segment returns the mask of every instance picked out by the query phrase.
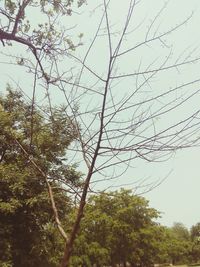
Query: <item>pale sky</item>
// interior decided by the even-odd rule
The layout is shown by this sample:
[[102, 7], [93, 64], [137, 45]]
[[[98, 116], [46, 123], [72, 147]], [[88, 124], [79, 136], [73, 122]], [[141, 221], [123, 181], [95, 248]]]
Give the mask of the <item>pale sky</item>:
[[183, 152], [179, 152], [173, 160], [169, 162], [169, 167], [173, 167], [173, 170], [169, 177], [158, 187], [151, 192], [146, 194], [145, 197], [150, 200], [150, 205], [154, 207], [163, 212], [162, 217], [159, 221], [163, 224], [168, 226], [172, 226], [173, 222], [181, 222], [189, 228], [193, 225], [200, 221], [200, 204], [199, 206], [200, 196], [199, 192], [200, 188], [200, 166], [199, 162], [200, 152], [200, 148], [196, 148], [194, 149], [189, 149]]
[[[128, 188], [135, 188], [131, 183], [136, 179], [143, 179], [148, 178], [149, 182], [167, 177], [160, 185], [150, 192], [143, 195], [150, 201], [150, 205], [163, 213], [160, 222], [165, 225], [170, 226], [175, 222], [181, 222], [188, 227], [200, 222], [200, 196], [199, 192], [200, 186], [200, 148], [195, 148], [186, 150], [176, 153], [168, 162], [162, 163], [157, 163], [152, 165], [145, 162], [138, 163], [131, 169], [120, 179], [112, 185], [117, 186], [129, 183]], [[195, 56], [200, 56], [200, 32], [199, 28], [200, 22], [200, 0], [171, 0], [159, 18], [160, 30], [161, 32], [178, 24], [194, 11], [194, 14], [190, 21], [179, 31], [171, 36], [168, 41], [173, 44], [174, 57], [178, 57], [185, 48], [189, 48], [186, 53], [196, 47]], [[81, 15], [75, 15], [65, 20], [71, 25], [77, 24], [77, 27], [71, 31], [72, 36], [83, 31], [84, 35], [83, 41], [84, 45], [76, 52], [81, 56], [90, 42], [97, 25], [100, 12], [98, 8], [94, 14], [94, 9], [100, 1], [88, 1], [87, 7], [83, 8]], [[142, 0], [133, 16], [133, 28], [137, 26], [140, 22], [144, 20], [143, 26], [133, 36], [126, 41], [125, 46], [129, 47], [131, 43], [141, 39], [144, 32], [151, 21], [159, 11], [163, 5], [164, 1], [160, 0]], [[181, 73], [174, 72], [170, 72], [168, 77], [161, 74], [159, 78], [152, 84], [155, 88], [173, 85], [177, 83], [181, 84], [182, 80], [190, 80], [199, 78], [199, 64], [185, 67]], [[3, 85], [7, 82], [14, 84], [12, 80], [19, 84], [27, 92], [32, 83], [30, 76], [24, 76], [24, 72], [18, 67], [1, 63], [0, 67], [1, 69], [0, 77]], [[138, 54], [132, 59], [127, 58], [121, 62], [119, 67], [120, 71], [125, 72], [132, 68], [133, 62], [142, 60], [143, 64], [150, 63], [158, 53], [162, 56], [160, 48], [156, 43], [155, 47], [150, 50], [138, 50]], [[125, 4], [129, 1], [125, 1], [113, 1], [114, 5], [109, 9], [113, 27], [116, 31], [124, 17]], [[96, 46], [96, 53], [89, 58], [90, 65], [98, 71], [102, 71], [104, 68], [107, 47], [104, 47], [100, 41]], [[200, 96], [198, 95], [188, 103], [184, 110], [179, 109], [172, 117], [168, 117], [166, 121], [161, 121], [161, 124], [166, 124], [175, 118], [181, 118], [183, 112], [189, 112], [196, 108], [200, 105]], [[57, 92], [53, 95], [55, 101], [62, 101], [62, 96]], [[9, 53], [1, 44], [0, 51]], [[19, 47], [15, 46], [17, 52], [22, 53]], [[3, 56], [1, 62], [6, 60]], [[85, 81], [89, 78], [85, 76]], [[105, 183], [105, 187], [110, 185]], [[40, 19], [38, 16], [38, 24]], [[200, 86], [200, 83], [195, 86]]]

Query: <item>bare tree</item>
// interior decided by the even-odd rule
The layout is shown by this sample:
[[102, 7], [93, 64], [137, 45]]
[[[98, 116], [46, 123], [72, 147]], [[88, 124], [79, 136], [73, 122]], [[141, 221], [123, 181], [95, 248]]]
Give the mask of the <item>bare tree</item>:
[[[199, 95], [199, 77], [186, 80], [183, 73], [185, 68], [190, 69], [193, 64], [199, 62], [198, 48], [189, 48], [180, 52], [174, 56], [171, 41], [173, 44], [173, 36], [189, 22], [194, 14], [189, 14], [186, 18], [175, 25], [162, 30], [160, 20], [167, 9], [166, 2], [149, 23], [147, 29], [145, 22], [135, 24], [134, 20], [143, 1], [130, 0], [126, 2], [127, 14], [118, 20], [124, 21], [121, 27], [112, 22], [112, 13], [116, 3], [110, 0], [105, 0], [93, 11], [100, 17], [93, 37], [84, 56], [79, 56], [65, 48], [61, 50], [64, 32], [61, 36], [60, 42], [55, 45], [51, 39], [48, 44], [42, 45], [39, 49], [27, 40], [16, 37], [16, 29], [21, 13], [29, 3], [24, 1], [20, 6], [14, 21], [14, 27], [10, 34], [7, 28], [0, 31], [0, 36], [2, 41], [6, 40], [18, 42], [29, 47], [36, 59], [36, 64], [31, 67], [26, 58], [24, 63], [32, 72], [36, 71], [37, 80], [42, 77], [50, 106], [52, 101], [50, 91], [52, 87], [64, 96], [66, 111], [76, 126], [77, 138], [72, 147], [70, 154], [75, 162], [82, 161], [81, 166], [85, 165], [85, 176], [82, 190], [79, 194], [79, 206], [74, 224], [69, 235], [65, 234], [57, 214], [52, 192], [46, 174], [42, 174], [46, 180], [58, 227], [66, 241], [66, 245], [62, 262], [60, 266], [64, 267], [68, 266], [74, 243], [83, 215], [88, 193], [93, 185], [103, 181], [114, 180], [122, 176], [133, 164], [139, 160], [150, 162], [158, 162], [167, 160], [174, 151], [199, 144], [200, 116], [200, 109], [196, 108], [190, 111], [186, 110], [188, 103]], [[43, 66], [38, 55], [38, 51], [51, 55]], [[65, 55], [74, 68], [70, 67], [66, 68], [60, 60]], [[155, 184], [146, 184], [145, 190], [151, 189]], [[1, 10], [2, 14], [11, 20], [6, 11]], [[159, 79], [164, 79], [167, 84], [159, 83]], [[33, 165], [38, 168], [35, 162], [31, 160]], [[177, 112], [184, 114], [178, 117]], [[139, 38], [134, 38], [140, 32]], [[40, 70], [36, 69], [39, 63]], [[33, 96], [32, 104], [35, 101]], [[23, 144], [19, 144], [23, 148]]]

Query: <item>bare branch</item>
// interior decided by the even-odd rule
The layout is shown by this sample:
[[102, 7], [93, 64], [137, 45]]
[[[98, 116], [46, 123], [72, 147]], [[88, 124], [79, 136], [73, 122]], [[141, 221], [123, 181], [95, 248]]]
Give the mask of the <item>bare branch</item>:
[[20, 143], [19, 141], [15, 139], [15, 141], [16, 143], [23, 152], [27, 158], [31, 163], [39, 172], [45, 180], [47, 187], [51, 203], [53, 212], [54, 212], [55, 221], [57, 226], [60, 233], [66, 242], [68, 239], [68, 237], [62, 226], [62, 225], [59, 219], [58, 210], [57, 210], [54, 198], [52, 189], [47, 176], [37, 164], [27, 152], [24, 148]]

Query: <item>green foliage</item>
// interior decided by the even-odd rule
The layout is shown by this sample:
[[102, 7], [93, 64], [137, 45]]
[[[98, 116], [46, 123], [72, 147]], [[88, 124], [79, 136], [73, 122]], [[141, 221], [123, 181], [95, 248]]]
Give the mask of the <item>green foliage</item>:
[[176, 238], [180, 240], [186, 241], [190, 239], [190, 234], [187, 228], [181, 223], [174, 223], [173, 227], [171, 229]]
[[165, 227], [153, 221], [159, 216], [159, 212], [149, 207], [148, 202], [145, 198], [133, 195], [130, 190], [120, 190], [122, 191], [109, 193], [102, 193], [89, 198], [84, 217], [82, 221], [79, 235], [76, 241], [71, 262], [71, 266], [75, 267], [82, 266], [86, 267], [93, 266], [116, 266], [118, 263], [125, 267], [128, 262], [132, 267], [141, 266], [152, 266], [156, 263], [165, 264], [184, 264], [199, 261], [199, 243], [197, 243], [199, 231], [199, 224], [193, 227], [190, 233], [186, 227], [180, 223], [175, 223], [172, 228]]
[[198, 224], [192, 226], [191, 229], [190, 233], [191, 233], [192, 246], [191, 251], [191, 256], [192, 262], [196, 263], [199, 262], [200, 262], [200, 223], [196, 223]]
[[0, 252], [1, 266], [18, 266], [22, 267], [33, 266], [57, 266], [58, 262], [61, 257], [63, 242], [60, 238], [55, 225], [46, 185], [44, 179], [39, 171], [32, 165], [30, 161], [20, 148], [17, 142], [19, 142], [48, 177], [54, 192], [54, 196], [61, 220], [65, 221], [69, 212], [72, 207], [69, 199], [61, 188], [62, 184], [70, 184], [71, 187], [79, 185], [80, 174], [76, 172], [74, 166], [65, 166], [66, 158], [66, 151], [71, 141], [76, 137], [73, 126], [69, 118], [60, 109], [55, 109], [52, 120], [46, 117], [44, 119], [44, 114], [35, 109], [32, 105], [25, 102], [19, 92], [14, 92], [8, 88], [8, 93], [6, 97], [0, 97], [0, 189]]
[[[152, 258], [157, 248], [151, 241], [155, 239], [154, 235], [156, 225], [153, 220], [159, 216], [158, 212], [148, 206], [148, 201], [141, 197], [133, 195], [130, 190], [122, 190], [119, 192], [114, 192], [109, 194], [105, 193], [101, 193], [100, 195], [91, 197], [89, 200], [81, 226], [81, 231], [75, 245], [74, 254], [72, 258], [72, 266], [78, 266], [80, 265], [75, 265], [74, 260], [79, 255], [81, 258], [87, 255], [90, 259], [90, 263], [81, 266], [91, 266], [95, 264], [98, 266], [121, 264], [119, 263], [130, 262], [136, 264], [142, 264], [145, 266], [152, 262]], [[144, 250], [149, 252], [148, 256], [144, 259]]]
[[200, 240], [200, 223], [196, 223], [198, 224], [192, 226], [191, 229], [190, 234], [191, 232], [191, 237], [192, 241], [196, 241], [199, 242]]
[[[52, 1], [42, 0], [36, 1], [38, 0], [33, 0], [28, 2], [28, 4], [34, 6], [40, 6], [40, 10], [44, 13], [54, 16], [58, 13], [62, 14], [63, 15], [70, 15], [72, 11], [73, 5], [73, 4], [75, 1], [77, 7], [81, 7], [86, 1], [84, 0], [72, 1], [74, 0], [64, 0], [66, 1], [56, 0]], [[6, 0], [5, 3], [5, 7], [7, 12], [12, 15], [16, 13], [19, 6], [17, 1], [13, 0]], [[23, 14], [22, 17], [23, 20], [25, 18], [25, 14]]]
[[168, 253], [170, 258], [170, 262], [171, 262], [174, 264], [179, 264], [188, 263], [186, 262], [190, 261], [190, 252], [191, 248], [190, 235], [188, 229], [181, 223], [174, 223], [173, 228], [172, 226], [169, 230], [168, 241]]
[[[39, 0], [23, 1], [19, 4], [17, 0], [7, 0], [3, 3], [5, 4], [1, 3], [2, 14], [5, 15], [5, 19], [1, 21], [3, 24], [2, 29], [6, 29], [4, 31], [10, 33], [16, 26], [15, 33], [16, 34], [36, 47], [42, 49], [49, 56], [53, 55], [57, 47], [57, 43], [59, 43], [59, 49], [64, 48], [74, 50], [76, 46], [82, 45], [78, 42], [75, 46], [69, 35], [65, 40], [63, 37], [63, 32], [66, 37], [66, 33], [64, 29], [64, 23], [60, 27], [60, 22], [63, 16], [71, 16], [73, 10], [76, 10], [87, 2], [84, 0], [76, 0], [78, 1], [68, 0], [63, 1], [57, 0], [51, 1], [43, 0]], [[34, 17], [37, 17], [38, 21], [37, 25], [34, 20], [30, 14], [34, 14]], [[7, 43], [11, 46], [11, 41]], [[61, 45], [62, 42], [63, 48]]]

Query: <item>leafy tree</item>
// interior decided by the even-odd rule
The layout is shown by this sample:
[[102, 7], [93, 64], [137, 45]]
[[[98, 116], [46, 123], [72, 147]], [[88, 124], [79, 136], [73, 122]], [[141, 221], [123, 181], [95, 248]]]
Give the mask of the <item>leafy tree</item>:
[[154, 227], [153, 231], [149, 232], [152, 236], [152, 246], [149, 248], [153, 249], [154, 252], [152, 260], [155, 263], [160, 263], [162, 264], [171, 263], [171, 258], [169, 254], [169, 245], [170, 245], [172, 241], [171, 238], [170, 231], [167, 227], [160, 225], [156, 225], [156, 227]]
[[0, 185], [1, 189], [0, 194], [0, 252], [1, 266], [11, 266], [15, 267], [22, 266], [57, 266], [59, 260], [61, 256], [63, 241], [57, 234], [57, 230], [49, 196], [46, 182], [40, 171], [32, 165], [30, 160], [19, 145], [23, 143], [23, 149], [29, 153], [29, 155], [33, 155], [37, 164], [42, 171], [48, 175], [48, 179], [54, 193], [54, 200], [59, 210], [59, 216], [61, 220], [66, 220], [68, 214], [72, 207], [70, 199], [62, 189], [61, 184], [69, 184], [71, 188], [75, 187], [79, 182], [79, 175], [75, 170], [73, 166], [66, 166], [64, 156], [66, 156], [66, 150], [74, 136], [73, 127], [70, 121], [59, 108], [54, 111], [54, 123], [50, 123], [44, 112], [33, 109], [32, 105], [24, 101], [21, 94], [8, 88], [8, 94], [4, 97], [0, 96]]
[[[118, 192], [104, 193], [90, 198], [85, 213], [81, 226], [81, 232], [76, 242], [74, 253], [82, 258], [88, 256], [90, 260], [89, 264], [84, 263], [82, 266], [91, 266], [95, 263], [97, 266], [123, 264], [125, 267], [127, 262], [137, 265], [149, 266], [149, 265], [153, 260], [158, 248], [156, 241], [157, 236], [155, 235], [157, 226], [153, 220], [159, 216], [158, 212], [148, 206], [148, 201], [141, 197], [132, 195], [130, 190], [122, 190]], [[79, 266], [74, 264], [74, 258], [78, 256], [72, 256], [72, 266]], [[80, 249], [81, 246], [82, 252]]]
[[199, 241], [200, 241], [200, 223], [198, 223], [194, 225], [191, 227], [190, 233], [192, 241], [196, 241], [194, 240]]
[[192, 226], [190, 232], [192, 243], [191, 254], [191, 258], [192, 262], [196, 263], [200, 261], [200, 223], [196, 223], [198, 224]]
[[190, 239], [190, 233], [188, 229], [184, 226], [184, 224], [177, 222], [175, 223], [174, 223], [172, 227], [171, 228], [171, 229], [173, 233], [177, 238], [177, 239], [185, 241], [189, 241]]
[[169, 259], [173, 264], [184, 264], [190, 262], [190, 253], [191, 249], [190, 234], [187, 228], [181, 223], [174, 223], [174, 225], [170, 228], [168, 230], [168, 237], [166, 241], [167, 242]]

